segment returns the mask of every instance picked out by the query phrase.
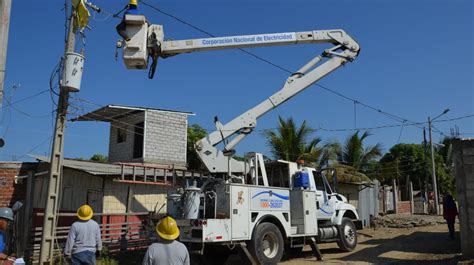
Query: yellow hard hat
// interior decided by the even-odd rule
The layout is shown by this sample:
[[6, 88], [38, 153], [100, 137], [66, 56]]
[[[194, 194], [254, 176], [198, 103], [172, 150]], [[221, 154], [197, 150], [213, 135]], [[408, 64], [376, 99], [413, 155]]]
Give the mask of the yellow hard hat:
[[161, 238], [168, 240], [173, 240], [179, 237], [180, 232], [176, 222], [173, 218], [168, 216], [168, 217], [163, 218], [156, 226], [156, 231]]
[[137, 0], [130, 0], [129, 4], [137, 6], [138, 4], [137, 5]]
[[77, 213], [78, 218], [84, 221], [86, 221], [92, 218], [93, 214], [93, 212], [92, 208], [88, 205], [82, 205], [82, 206], [78, 208]]

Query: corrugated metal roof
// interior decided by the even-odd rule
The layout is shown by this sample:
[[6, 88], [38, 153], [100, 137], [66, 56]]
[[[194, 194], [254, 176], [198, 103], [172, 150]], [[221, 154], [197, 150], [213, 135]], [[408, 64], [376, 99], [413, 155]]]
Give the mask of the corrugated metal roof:
[[[90, 161], [86, 161], [74, 159], [63, 159], [63, 166], [74, 169], [83, 171], [90, 174], [100, 176], [120, 176], [122, 173], [122, 165], [120, 164], [103, 163]], [[135, 172], [137, 176], [143, 176], [144, 167], [146, 170], [146, 176], [152, 176], [156, 173], [156, 176], [164, 176], [164, 169], [166, 168], [168, 175], [173, 166], [160, 165], [161, 166], [157, 167], [158, 165], [146, 165], [144, 166], [139, 163], [136, 167], [136, 172]], [[124, 175], [130, 175], [134, 174], [132, 164], [124, 164]], [[29, 155], [41, 162], [45, 162], [49, 163], [50, 159], [49, 157], [38, 155]], [[186, 172], [184, 167], [175, 167], [176, 170], [180, 170], [184, 172], [186, 176], [192, 176], [192, 171]]]
[[[84, 171], [93, 175], [121, 175], [121, 166], [116, 164], [101, 163], [97, 162], [85, 161], [70, 159], [63, 159], [63, 166], [79, 170]], [[38, 155], [30, 155], [34, 158], [42, 162], [48, 162], [49, 164], [50, 159], [49, 157]]]
[[172, 110], [164, 109], [153, 108], [143, 107], [138, 107], [118, 105], [108, 105], [101, 108], [83, 115], [76, 118], [71, 119], [71, 121], [101, 121], [108, 122], [128, 116], [133, 115], [144, 112], [147, 110], [180, 113], [190, 115], [194, 115], [194, 113], [190, 112]]

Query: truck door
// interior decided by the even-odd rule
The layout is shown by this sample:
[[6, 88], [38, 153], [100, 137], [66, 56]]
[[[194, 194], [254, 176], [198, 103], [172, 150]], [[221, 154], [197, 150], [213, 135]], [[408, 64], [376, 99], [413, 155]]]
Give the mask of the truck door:
[[320, 173], [322, 172], [312, 171], [316, 186], [316, 202], [318, 210], [318, 219], [326, 220], [330, 219], [333, 215], [333, 211], [334, 207], [333, 202], [330, 198], [332, 194], [332, 191], [324, 176]]

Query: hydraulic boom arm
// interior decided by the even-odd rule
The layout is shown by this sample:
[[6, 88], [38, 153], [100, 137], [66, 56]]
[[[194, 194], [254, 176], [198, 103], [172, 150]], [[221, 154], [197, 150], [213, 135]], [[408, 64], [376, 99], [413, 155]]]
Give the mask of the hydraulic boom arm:
[[[147, 69], [148, 54], [153, 60], [152, 69], [156, 68], [157, 57], [164, 58], [183, 53], [202, 51], [269, 46], [297, 44], [312, 44], [329, 43], [335, 45], [331, 48], [324, 50], [320, 56], [319, 54], [287, 79], [282, 89], [278, 91], [251, 109], [224, 125], [216, 119], [216, 130], [196, 143], [196, 150], [202, 161], [211, 173], [227, 173], [230, 168], [233, 173], [245, 173], [245, 164], [230, 157], [233, 153], [233, 148], [256, 128], [257, 119], [310, 86], [322, 78], [346, 63], [355, 60], [360, 50], [359, 44], [344, 31], [339, 29], [333, 30], [316, 30], [312, 31], [249, 35], [170, 41], [165, 41], [162, 25], [154, 25], [148, 26], [144, 17], [140, 15], [127, 15], [124, 21], [129, 26], [121, 35], [126, 39], [124, 49], [124, 62], [128, 68]], [[216, 145], [225, 142], [224, 150], [217, 150]], [[228, 142], [224, 141], [233, 138]]]

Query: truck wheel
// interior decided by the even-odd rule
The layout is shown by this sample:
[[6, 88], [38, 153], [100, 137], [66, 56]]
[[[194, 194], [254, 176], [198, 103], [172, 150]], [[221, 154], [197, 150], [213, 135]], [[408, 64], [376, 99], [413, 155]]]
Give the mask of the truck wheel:
[[338, 242], [337, 243], [340, 249], [346, 252], [348, 252], [353, 251], [357, 244], [357, 237], [356, 228], [352, 221], [348, 218], [344, 217], [341, 224], [338, 228], [339, 228], [339, 234], [340, 238]]
[[284, 245], [283, 238], [279, 229], [277, 226], [271, 223], [262, 223], [256, 228], [248, 245], [248, 248], [250, 252], [257, 260], [261, 265], [269, 265], [278, 264], [282, 258], [283, 254]]

